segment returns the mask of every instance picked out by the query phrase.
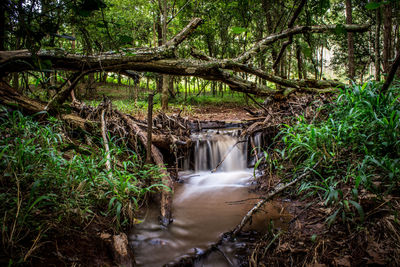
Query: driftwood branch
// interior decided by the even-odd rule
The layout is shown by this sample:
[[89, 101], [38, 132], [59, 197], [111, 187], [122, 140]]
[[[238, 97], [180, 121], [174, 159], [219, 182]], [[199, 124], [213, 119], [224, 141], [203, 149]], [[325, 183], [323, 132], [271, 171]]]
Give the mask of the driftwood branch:
[[268, 201], [272, 198], [286, 189], [297, 183], [306, 177], [319, 163], [319, 162], [312, 167], [314, 168], [309, 169], [301, 174], [301, 175], [294, 179], [290, 182], [286, 184], [282, 185], [283, 184], [278, 184], [270, 193], [256, 204], [243, 218], [239, 224], [235, 228], [232, 232], [233, 235], [237, 235], [249, 221], [254, 214]]
[[106, 108], [103, 108], [102, 112], [101, 113], [101, 131], [102, 137], [104, 144], [106, 155], [106, 159], [105, 166], [109, 176], [112, 176], [111, 171], [111, 159], [109, 145], [107, 135], [107, 131], [105, 117]]
[[238, 141], [227, 150], [229, 151], [227, 151], [222, 159], [211, 172], [213, 173], [217, 171], [217, 170], [220, 166], [225, 160], [227, 157], [239, 143], [241, 143], [245, 142], [243, 139], [242, 141]]

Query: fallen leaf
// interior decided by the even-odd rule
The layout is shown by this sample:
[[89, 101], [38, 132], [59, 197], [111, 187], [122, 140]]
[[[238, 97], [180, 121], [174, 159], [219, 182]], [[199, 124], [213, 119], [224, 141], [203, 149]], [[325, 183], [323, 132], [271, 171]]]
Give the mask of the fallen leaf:
[[342, 266], [349, 267], [351, 266], [350, 257], [350, 256], [346, 255], [348, 256], [345, 256], [341, 258], [335, 258], [334, 260], [337, 266]]

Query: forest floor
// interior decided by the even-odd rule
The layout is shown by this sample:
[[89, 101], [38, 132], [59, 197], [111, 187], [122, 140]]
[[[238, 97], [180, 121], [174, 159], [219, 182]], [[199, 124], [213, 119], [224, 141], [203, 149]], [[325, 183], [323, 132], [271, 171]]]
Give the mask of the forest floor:
[[[389, 196], [385, 201], [394, 203], [390, 209], [374, 204], [376, 196], [365, 196], [363, 206], [367, 215], [364, 223], [356, 222], [340, 222], [329, 225], [327, 221], [332, 213], [332, 208], [327, 206], [322, 199], [311, 197], [304, 199], [293, 190], [282, 195], [280, 199], [285, 199], [285, 213], [291, 214], [292, 218], [289, 222], [286, 229], [281, 229], [272, 227], [270, 231], [262, 235], [256, 236], [256, 241], [249, 243], [243, 261], [244, 266], [257, 266], [313, 266], [317, 267], [332, 266], [398, 266], [400, 253], [398, 241], [400, 239], [398, 227], [398, 223], [392, 213], [393, 210], [400, 210], [400, 201]], [[265, 180], [260, 183], [267, 184]], [[343, 186], [341, 190], [347, 190]]]
[[[248, 100], [247, 105], [245, 99], [241, 96], [236, 95], [232, 98], [229, 94], [224, 97], [216, 96], [216, 97], [200, 95], [199, 97], [202, 101], [190, 101], [194, 99], [194, 96], [190, 97], [186, 102], [181, 95], [175, 99], [171, 99], [168, 114], [177, 114], [181, 112], [181, 117], [186, 117], [190, 120], [238, 121], [252, 119], [254, 118], [243, 108], [246, 107], [251, 109], [255, 109], [255, 105]], [[116, 108], [135, 116], [135, 118], [143, 120], [147, 119], [147, 103], [143, 100], [134, 100], [129, 98], [129, 93], [125, 86], [119, 86], [115, 85], [111, 86], [98, 85], [97, 90], [96, 97], [86, 98], [86, 103], [95, 104], [102, 100], [103, 95], [112, 100]], [[156, 93], [154, 103], [154, 111], [157, 113], [160, 109], [159, 97]]]

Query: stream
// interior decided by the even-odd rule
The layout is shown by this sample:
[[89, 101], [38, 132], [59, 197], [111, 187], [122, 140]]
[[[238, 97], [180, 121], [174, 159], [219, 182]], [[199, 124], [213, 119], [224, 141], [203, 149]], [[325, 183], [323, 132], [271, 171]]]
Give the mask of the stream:
[[[143, 222], [137, 225], [130, 235], [130, 244], [133, 248], [137, 266], [161, 266], [178, 262], [180, 258], [190, 255], [201, 253], [220, 238], [221, 234], [234, 228], [257, 201], [258, 195], [250, 192], [253, 178], [253, 169], [248, 168], [248, 142], [239, 143], [232, 149], [238, 140], [239, 130], [225, 130], [221, 131], [211, 130], [202, 133], [195, 134], [191, 137], [195, 143], [192, 159], [188, 157], [183, 165], [187, 169], [179, 174], [182, 183], [175, 184], [175, 191], [173, 201], [173, 223], [166, 228], [160, 225], [158, 218], [159, 212], [158, 207], [150, 208], [142, 218]], [[239, 242], [225, 242], [218, 251], [212, 253], [195, 266], [240, 266], [235, 256], [236, 250], [246, 245]], [[275, 227], [284, 224], [282, 214], [283, 208], [282, 204], [272, 202], [264, 207], [263, 211], [254, 218], [252, 224], [245, 230], [255, 230], [259, 232], [265, 232], [271, 219], [274, 221]], [[226, 155], [228, 155], [215, 173], [211, 172]], [[255, 145], [258, 146], [261, 138], [254, 138]]]

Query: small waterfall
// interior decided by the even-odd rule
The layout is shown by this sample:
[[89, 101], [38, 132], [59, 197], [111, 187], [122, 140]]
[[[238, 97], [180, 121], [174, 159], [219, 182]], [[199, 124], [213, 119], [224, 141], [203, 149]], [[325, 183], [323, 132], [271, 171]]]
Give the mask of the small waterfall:
[[263, 151], [261, 150], [262, 146], [262, 132], [257, 132], [256, 134], [255, 132], [253, 139], [254, 137], [254, 144], [256, 148], [257, 154], [258, 154]]
[[193, 139], [195, 143], [194, 150], [194, 172], [213, 170], [223, 159], [223, 163], [218, 167], [218, 171], [223, 172], [242, 170], [246, 169], [247, 165], [247, 144], [244, 142], [239, 142], [239, 130], [226, 130], [222, 131], [210, 130], [209, 131], [193, 135]]
[[[249, 166], [254, 166], [256, 162], [256, 159], [258, 159], [262, 157], [263, 155], [262, 156], [263, 149], [262, 151], [263, 143], [263, 136], [262, 132], [258, 132], [251, 136], [250, 136], [248, 140], [250, 143], [251, 144], [249, 148]], [[257, 157], [255, 156], [256, 154], [257, 156]]]
[[[192, 138], [194, 145], [189, 152], [181, 158], [185, 160], [181, 166], [191, 166], [180, 173], [181, 183], [176, 184], [173, 199], [173, 223], [166, 229], [160, 226], [158, 218], [159, 208], [153, 209], [143, 218], [144, 222], [136, 226], [130, 238], [131, 244], [134, 248], [137, 266], [160, 266], [177, 261], [183, 256], [190, 255], [195, 251], [201, 251], [207, 249], [211, 242], [215, 242], [223, 233], [232, 229], [238, 224], [243, 217], [253, 206], [257, 197], [248, 191], [254, 170], [248, 168], [248, 159], [253, 161], [254, 153], [250, 153], [251, 147], [260, 147], [263, 140], [261, 134], [249, 138], [244, 142], [238, 143], [241, 130], [207, 130], [209, 131], [194, 134]], [[212, 263], [208, 265], [201, 263], [195, 266], [240, 266], [234, 256], [235, 250], [229, 247], [220, 246], [223, 256], [218, 252], [206, 260]], [[252, 226], [259, 225], [261, 229], [266, 229], [271, 219], [254, 219]], [[224, 159], [224, 160], [215, 173], [210, 172]], [[277, 212], [279, 219], [281, 214]]]

